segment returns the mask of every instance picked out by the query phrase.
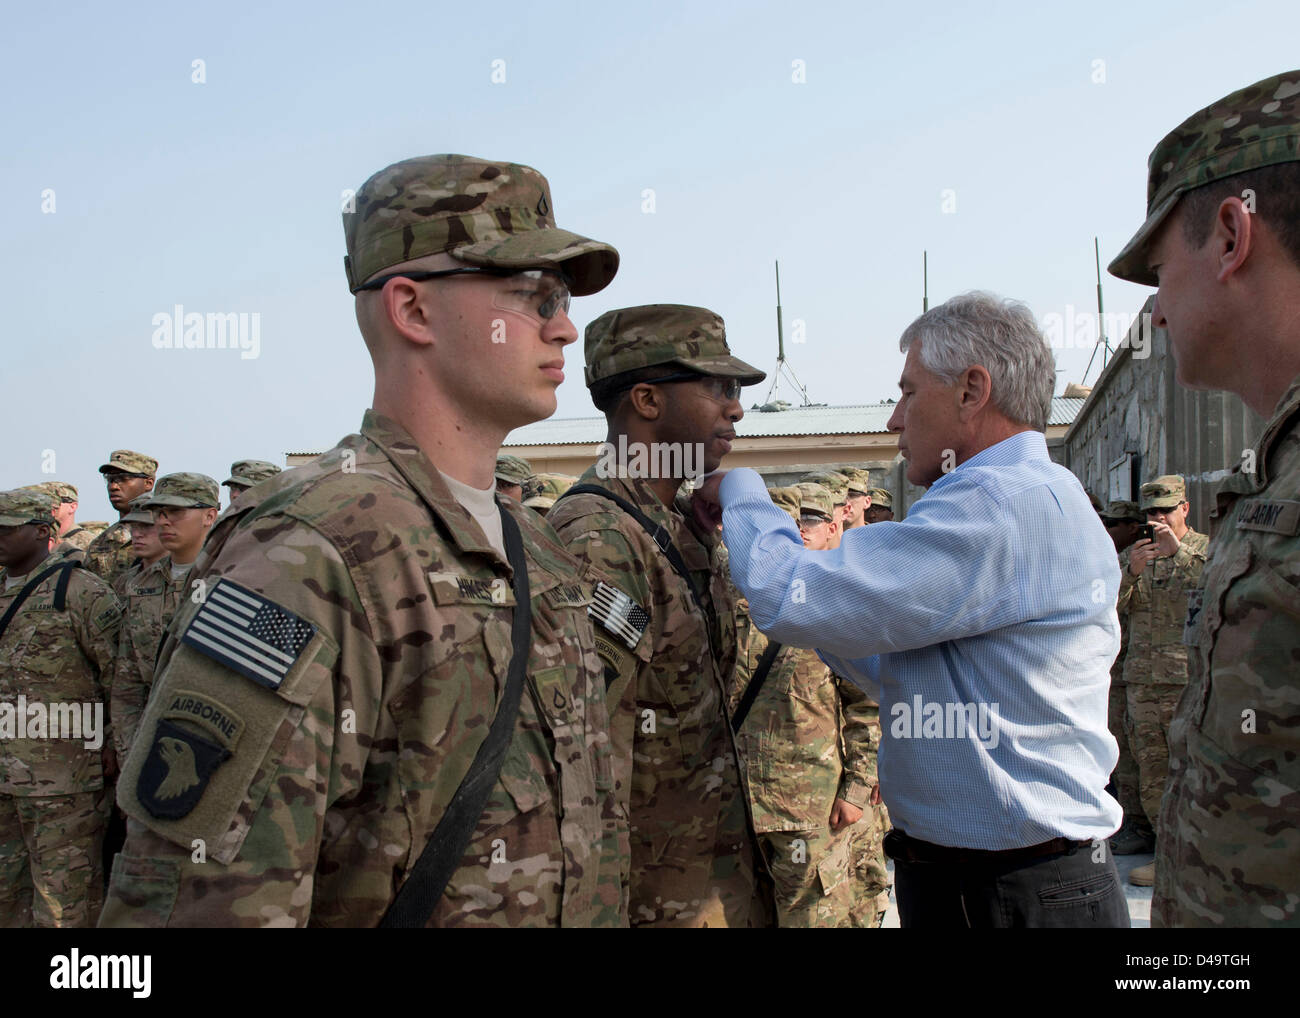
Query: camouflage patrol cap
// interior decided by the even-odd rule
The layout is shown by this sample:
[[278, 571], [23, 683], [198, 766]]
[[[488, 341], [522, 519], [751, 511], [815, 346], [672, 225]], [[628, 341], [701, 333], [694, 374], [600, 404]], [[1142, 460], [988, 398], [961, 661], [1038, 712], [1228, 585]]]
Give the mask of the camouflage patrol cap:
[[826, 470], [809, 472], [801, 478], [801, 482], [808, 482], [824, 486], [830, 493], [836, 506], [846, 504], [849, 487], [849, 481], [842, 472]]
[[525, 507], [547, 509], [552, 507], [557, 499], [575, 483], [577, 479], [569, 475], [554, 473], [541, 473], [528, 478], [523, 487], [522, 503]]
[[29, 523], [47, 524], [57, 529], [58, 523], [54, 515], [56, 499], [42, 491], [27, 489], [0, 492], [0, 526], [11, 527], [22, 526]]
[[1300, 160], [1300, 71], [1289, 71], [1263, 80], [1224, 97], [1189, 117], [1158, 144], [1149, 156], [1147, 219], [1107, 269], [1118, 278], [1157, 287], [1159, 281], [1149, 268], [1146, 248], [1183, 193], [1244, 171]]
[[587, 387], [603, 379], [650, 366], [673, 365], [707, 375], [736, 378], [744, 385], [752, 385], [764, 379], [765, 373], [733, 356], [726, 342], [724, 323], [720, 316], [704, 308], [666, 304], [658, 304], [611, 310], [587, 325], [584, 341], [585, 375]]
[[1149, 509], [1172, 508], [1186, 500], [1186, 488], [1184, 478], [1179, 475], [1164, 475], [1142, 485], [1140, 490], [1141, 508], [1143, 512]]
[[367, 280], [386, 268], [421, 257], [444, 252], [469, 265], [513, 269], [561, 269], [569, 278], [573, 295], [587, 295], [603, 289], [614, 277], [620, 260], [614, 247], [556, 227], [548, 180], [532, 167], [451, 154], [410, 158], [389, 166], [370, 177], [355, 194], [355, 211], [343, 212], [347, 254], [344, 259], [349, 288], [354, 293]]
[[831, 520], [834, 515], [833, 495], [824, 485], [810, 482], [801, 482], [795, 486], [799, 492], [801, 513], [810, 512], [820, 516], [827, 520]]
[[99, 472], [104, 473], [114, 471], [151, 477], [155, 477], [159, 461], [146, 455], [129, 450], [115, 450], [111, 454], [108, 462], [99, 468]]
[[495, 469], [495, 477], [509, 484], [523, 486], [534, 471], [527, 460], [516, 456], [503, 454], [498, 456]]
[[26, 486], [21, 490], [37, 490], [49, 495], [59, 503], [79, 503], [78, 490], [75, 486], [65, 482], [49, 481]]
[[1113, 500], [1107, 506], [1105, 511], [1101, 514], [1104, 521], [1123, 522], [1136, 522], [1141, 523], [1145, 522], [1145, 517], [1137, 502], [1126, 500]]
[[183, 472], [170, 474], [158, 479], [145, 504], [151, 509], [166, 506], [186, 508], [215, 508], [219, 506], [219, 487], [215, 479], [200, 473]]
[[878, 487], [873, 487], [868, 490], [868, 493], [871, 498], [873, 507], [882, 507], [892, 509], [892, 494], [886, 489]]
[[849, 467], [838, 470], [848, 481], [848, 490], [852, 493], [867, 495], [870, 491], [870, 470], [865, 468]]
[[242, 460], [231, 464], [231, 476], [222, 484], [227, 485], [241, 485], [247, 487], [251, 487], [281, 472], [282, 468], [268, 461], [250, 460]]
[[787, 513], [797, 522], [800, 504], [800, 493], [797, 486], [776, 486], [768, 489], [769, 496], [776, 505]]
[[152, 493], [145, 493], [131, 500], [128, 504], [128, 512], [120, 518], [120, 522], [129, 523], [153, 524], [155, 520], [148, 506]]

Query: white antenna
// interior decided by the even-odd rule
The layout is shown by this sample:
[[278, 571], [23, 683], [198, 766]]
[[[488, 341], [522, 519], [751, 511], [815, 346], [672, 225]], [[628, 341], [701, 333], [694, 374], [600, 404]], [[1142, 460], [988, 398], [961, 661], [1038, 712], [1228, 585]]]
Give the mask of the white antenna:
[[803, 406], [811, 405], [806, 389], [798, 379], [791, 366], [787, 363], [784, 352], [782, 310], [780, 300], [779, 261], [775, 262], [776, 278], [778, 341], [778, 359], [772, 375], [772, 382], [764, 403], [771, 404], [779, 395], [779, 385], [781, 374], [785, 372], [789, 380], [800, 394]]

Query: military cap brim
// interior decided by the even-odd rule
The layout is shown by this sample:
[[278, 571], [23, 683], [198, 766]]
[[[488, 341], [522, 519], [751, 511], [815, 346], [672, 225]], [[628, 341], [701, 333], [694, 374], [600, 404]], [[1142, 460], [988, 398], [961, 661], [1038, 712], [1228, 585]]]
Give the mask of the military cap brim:
[[733, 356], [714, 358], [677, 358], [672, 362], [706, 375], [739, 379], [742, 386], [752, 385], [762, 381], [766, 376], [765, 372]]
[[165, 494], [157, 497], [150, 497], [144, 507], [148, 509], [166, 506], [181, 508], [218, 508], [217, 504], [210, 502], [202, 502], [193, 498]]
[[549, 228], [518, 233], [503, 240], [493, 240], [456, 247], [448, 252], [452, 257], [471, 265], [493, 268], [526, 269], [551, 269], [568, 276], [570, 292], [575, 296], [585, 296], [599, 292], [613, 280], [619, 265], [618, 251], [608, 244], [590, 239], [560, 228]]
[[1108, 266], [1108, 272], [1118, 278], [1153, 287], [1158, 286], [1158, 278], [1150, 269], [1148, 258], [1148, 247], [1178, 201], [1187, 189], [1183, 189], [1168, 195], [1153, 209], [1133, 237]]

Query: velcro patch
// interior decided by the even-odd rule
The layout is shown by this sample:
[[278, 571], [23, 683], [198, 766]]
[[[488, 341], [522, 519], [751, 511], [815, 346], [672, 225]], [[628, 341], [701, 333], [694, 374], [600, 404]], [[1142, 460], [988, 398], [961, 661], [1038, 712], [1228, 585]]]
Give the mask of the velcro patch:
[[93, 620], [93, 624], [97, 631], [102, 632], [111, 627], [120, 623], [121, 617], [121, 610], [115, 607], [110, 607], [97, 614]]
[[170, 703], [162, 712], [162, 718], [181, 721], [200, 728], [227, 749], [233, 751], [244, 728], [244, 723], [236, 714], [223, 704], [207, 695], [189, 690], [179, 689], [170, 695]]
[[274, 602], [223, 577], [210, 592], [185, 629], [181, 642], [268, 688], [277, 690], [316, 633], [317, 627]]
[[563, 608], [584, 607], [591, 603], [592, 598], [589, 590], [581, 584], [573, 583], [562, 583], [542, 594], [549, 606], [559, 609]]
[[624, 641], [629, 649], [635, 649], [650, 620], [649, 613], [622, 591], [602, 581], [597, 581], [588, 614], [610, 632]]
[[164, 719], [157, 722], [152, 746], [139, 774], [136, 786], [137, 799], [151, 815], [159, 819], [174, 820], [187, 816], [199, 802], [212, 774], [232, 754], [225, 747], [215, 744]]
[[498, 606], [515, 604], [513, 591], [508, 581], [503, 577], [479, 578], [470, 577], [455, 573], [429, 571], [427, 575], [434, 593], [435, 603], [439, 605], [462, 604], [477, 604]]
[[1236, 528], [1240, 530], [1248, 530], [1275, 533], [1294, 537], [1300, 530], [1300, 501], [1284, 500], [1245, 499], [1237, 515]]

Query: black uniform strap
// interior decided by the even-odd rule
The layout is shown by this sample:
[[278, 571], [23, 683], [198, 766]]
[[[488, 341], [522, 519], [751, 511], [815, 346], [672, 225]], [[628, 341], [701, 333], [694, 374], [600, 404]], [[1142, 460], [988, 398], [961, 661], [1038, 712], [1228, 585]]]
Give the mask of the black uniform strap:
[[739, 732], [763, 685], [782, 647], [780, 643], [772, 641], [767, 646], [757, 665], [755, 672], [751, 678], [737, 706], [731, 722], [734, 734]]
[[688, 586], [692, 597], [705, 619], [707, 636], [712, 647], [714, 614], [706, 605], [692, 575], [666, 529], [651, 519], [637, 506], [627, 499], [600, 486], [589, 484], [579, 484], [568, 489], [560, 498], [581, 494], [591, 494], [611, 500], [636, 520], [665, 555], [673, 568]]
[[76, 562], [63, 560], [49, 567], [25, 584], [0, 620], [0, 639], [2, 637], [23, 603], [45, 579], [59, 570], [64, 570], [58, 581], [55, 596], [55, 608], [60, 611], [64, 610], [66, 599], [66, 590], [71, 570], [77, 566]]
[[424, 928], [436, 907], [451, 876], [460, 865], [491, 792], [497, 780], [514, 731], [525, 680], [531, 637], [531, 606], [527, 566], [520, 531], [514, 520], [499, 503], [506, 553], [513, 572], [514, 607], [512, 625], [512, 656], [505, 686], [490, 730], [406, 881], [402, 885], [380, 924], [381, 928]]

